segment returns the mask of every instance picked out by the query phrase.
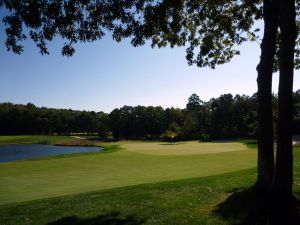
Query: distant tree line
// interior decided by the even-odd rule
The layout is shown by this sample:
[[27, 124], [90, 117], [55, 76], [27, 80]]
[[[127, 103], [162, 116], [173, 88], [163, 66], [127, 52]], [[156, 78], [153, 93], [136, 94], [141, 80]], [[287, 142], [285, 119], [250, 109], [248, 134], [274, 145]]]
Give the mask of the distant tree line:
[[7, 103], [0, 103], [0, 134], [3, 135], [28, 134], [48, 134], [50, 135], [55, 134], [62, 135], [60, 134], [81, 133], [92, 134], [101, 133], [104, 128], [109, 127], [107, 114], [102, 112], [95, 113], [97, 112], [80, 111], [61, 109], [56, 109], [41, 107], [37, 107], [30, 103], [26, 105]]
[[[200, 99], [198, 95], [192, 94], [189, 98], [185, 109], [175, 108], [167, 108], [148, 106], [125, 106], [115, 109], [110, 113], [87, 111], [82, 111], [37, 107], [30, 103], [26, 105], [7, 103], [0, 103], [0, 134], [5, 135], [28, 134], [47, 134], [51, 135], [76, 134], [98, 135], [103, 139], [109, 138], [120, 139], [161, 139], [166, 141], [177, 140], [202, 140], [236, 138], [255, 138], [257, 135], [257, 98], [256, 94], [250, 96], [225, 94], [205, 102]], [[295, 134], [300, 134], [300, 89], [294, 93], [294, 125], [293, 129]], [[278, 119], [276, 110], [277, 96], [273, 95], [274, 120]]]

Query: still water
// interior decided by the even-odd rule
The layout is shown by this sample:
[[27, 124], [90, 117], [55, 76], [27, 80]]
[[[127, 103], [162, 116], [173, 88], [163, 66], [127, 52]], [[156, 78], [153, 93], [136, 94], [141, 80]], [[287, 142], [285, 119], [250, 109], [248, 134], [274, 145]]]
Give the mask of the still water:
[[81, 153], [94, 152], [102, 150], [102, 148], [100, 147], [93, 147], [61, 146], [55, 146], [45, 145], [35, 144], [32, 144], [28, 145], [10, 145], [0, 146], [0, 162], [4, 162], [13, 161], [32, 158], [48, 156], [61, 155], [66, 154]]

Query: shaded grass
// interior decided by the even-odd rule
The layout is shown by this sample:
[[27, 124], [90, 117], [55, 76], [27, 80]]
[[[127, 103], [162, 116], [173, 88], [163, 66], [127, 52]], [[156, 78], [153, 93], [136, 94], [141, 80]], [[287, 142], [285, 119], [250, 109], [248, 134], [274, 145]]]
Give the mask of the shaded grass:
[[251, 225], [255, 224], [260, 225], [281, 225], [285, 224], [292, 225], [300, 225], [300, 206], [299, 202], [296, 198], [291, 202], [281, 201], [277, 198], [273, 197], [268, 193], [259, 192], [253, 188], [249, 188], [242, 190], [234, 191], [225, 201], [220, 203], [216, 208], [215, 213], [220, 216], [226, 220], [232, 221], [232, 225]]
[[112, 212], [107, 214], [106, 214], [88, 218], [82, 218], [74, 216], [71, 216], [60, 219], [54, 222], [49, 223], [49, 225], [88, 225], [86, 224], [93, 225], [137, 225], [145, 223], [142, 219], [138, 219], [133, 216], [123, 216], [118, 212]]
[[237, 142], [245, 144], [248, 148], [255, 149], [259, 148], [258, 147], [258, 143], [257, 140], [245, 139], [241, 139], [243, 140], [240, 140]]
[[231, 221], [231, 224], [238, 225], [251, 225], [255, 224], [260, 225], [281, 225], [285, 224], [292, 225], [300, 225], [300, 203], [298, 199], [300, 198], [300, 147], [294, 147], [294, 178], [293, 189], [295, 198], [291, 202], [285, 199], [281, 199], [275, 196], [271, 193], [258, 192], [255, 188], [251, 187], [246, 189], [232, 189], [232, 193], [222, 202], [218, 204], [214, 212], [219, 216], [226, 220]]

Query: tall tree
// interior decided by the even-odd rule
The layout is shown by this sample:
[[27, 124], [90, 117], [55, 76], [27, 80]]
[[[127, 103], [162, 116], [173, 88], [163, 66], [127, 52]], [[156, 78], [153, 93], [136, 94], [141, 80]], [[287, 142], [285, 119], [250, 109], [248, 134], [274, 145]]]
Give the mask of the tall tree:
[[186, 109], [189, 111], [193, 111], [198, 110], [200, 106], [203, 102], [202, 102], [197, 94], [192, 94], [188, 99], [188, 104], [187, 102]]
[[267, 0], [264, 0], [263, 5], [264, 34], [261, 45], [261, 56], [260, 61], [257, 67], [258, 76], [257, 79], [258, 90], [257, 94], [258, 100], [258, 118], [259, 124], [258, 135], [258, 175], [256, 185], [256, 187], [263, 190], [267, 190], [272, 181], [274, 166], [274, 148], [273, 129], [272, 106], [272, 77], [274, 65], [274, 59], [276, 51], [276, 39], [278, 30], [279, 4], [278, 0], [271, 1]]
[[280, 0], [280, 17], [279, 24], [281, 33], [280, 46], [280, 67], [279, 72], [280, 74], [278, 100], [278, 136], [277, 147], [276, 166], [273, 187], [276, 195], [278, 195], [284, 199], [287, 200], [291, 199], [292, 195], [293, 173], [292, 135], [293, 107], [293, 77], [294, 65], [295, 43], [297, 35], [296, 18], [295, 0]]

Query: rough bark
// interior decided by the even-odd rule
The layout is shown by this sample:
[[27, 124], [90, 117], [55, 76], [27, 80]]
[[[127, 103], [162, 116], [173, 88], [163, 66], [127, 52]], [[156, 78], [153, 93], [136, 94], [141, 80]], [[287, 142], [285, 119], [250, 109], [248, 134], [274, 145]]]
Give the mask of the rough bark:
[[274, 151], [272, 107], [272, 77], [275, 53], [276, 51], [276, 38], [278, 30], [278, 26], [279, 0], [270, 1], [268, 0], [264, 0], [264, 34], [261, 46], [261, 56], [260, 61], [257, 67], [258, 77], [257, 76], [258, 92], [258, 120], [259, 124], [258, 137], [258, 174], [257, 181], [255, 186], [259, 189], [263, 190], [267, 190], [271, 184], [274, 170]]
[[291, 199], [292, 195], [293, 173], [293, 164], [292, 141], [292, 113], [293, 103], [292, 99], [293, 91], [294, 55], [296, 35], [297, 34], [296, 25], [295, 0], [280, 0], [280, 20], [279, 24], [281, 32], [280, 53], [280, 67], [279, 74], [280, 72], [278, 99], [278, 137], [277, 146], [276, 165], [273, 185], [273, 189], [276, 195], [285, 199]]

